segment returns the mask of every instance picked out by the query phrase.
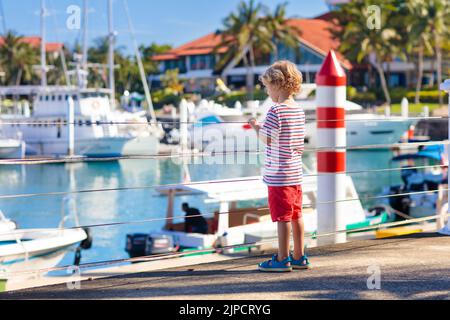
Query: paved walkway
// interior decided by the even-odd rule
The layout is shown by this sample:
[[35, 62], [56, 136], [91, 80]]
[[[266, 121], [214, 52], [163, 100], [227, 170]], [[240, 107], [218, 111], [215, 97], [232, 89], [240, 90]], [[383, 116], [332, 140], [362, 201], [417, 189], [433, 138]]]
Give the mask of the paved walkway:
[[[395, 238], [376, 240], [367, 240], [319, 248], [314, 248], [309, 251], [310, 258], [315, 267], [311, 270], [280, 274], [274, 273], [269, 274], [256, 271], [256, 264], [268, 256], [255, 256], [193, 266], [146, 272], [82, 282], [80, 289], [69, 290], [67, 285], [58, 285], [0, 294], [0, 299], [221, 299], [411, 299], [450, 299], [450, 238], [432, 233], [424, 233]], [[367, 272], [369, 267], [373, 272], [380, 271], [380, 290], [369, 290], [367, 286], [368, 278], [372, 275]]]

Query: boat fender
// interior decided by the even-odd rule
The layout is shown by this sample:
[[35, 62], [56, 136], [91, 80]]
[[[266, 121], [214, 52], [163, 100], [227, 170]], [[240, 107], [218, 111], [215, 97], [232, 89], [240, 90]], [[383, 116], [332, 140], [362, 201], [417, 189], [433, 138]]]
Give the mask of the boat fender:
[[87, 238], [80, 243], [80, 247], [85, 250], [87, 250], [91, 248], [92, 246], [93, 240], [90, 229], [88, 228], [83, 228], [87, 236]]

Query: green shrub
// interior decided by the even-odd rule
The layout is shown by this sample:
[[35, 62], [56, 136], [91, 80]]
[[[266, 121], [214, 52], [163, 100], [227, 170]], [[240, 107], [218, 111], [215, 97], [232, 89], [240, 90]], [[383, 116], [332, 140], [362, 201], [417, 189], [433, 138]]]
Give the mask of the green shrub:
[[165, 105], [169, 105], [171, 104], [175, 106], [178, 106], [182, 98], [182, 97], [172, 90], [167, 88], [163, 89], [152, 92], [152, 97], [155, 109], [159, 109], [163, 107]]
[[358, 92], [351, 98], [347, 98], [347, 99], [356, 103], [363, 104], [372, 104], [376, 102], [377, 101], [377, 97], [375, 93], [373, 92], [367, 91], [369, 92]]
[[[244, 102], [248, 100], [248, 95], [246, 91], [245, 90], [241, 90], [239, 91], [233, 91], [227, 94], [221, 94], [217, 96], [216, 96], [212, 99], [218, 103], [223, 104], [224, 104], [229, 107], [234, 107], [235, 103], [239, 101], [243, 104], [245, 103]], [[257, 100], [264, 100], [267, 98], [267, 94], [262, 90], [255, 90], [254, 93], [254, 99]]]
[[[402, 87], [394, 87], [396, 88], [391, 88], [389, 91], [391, 98], [392, 103], [400, 103], [404, 96], [405, 98], [409, 92], [410, 91], [406, 88]], [[381, 91], [381, 96], [379, 96], [379, 98], [384, 99], [384, 95]]]
[[[439, 92], [438, 90], [434, 90], [432, 91], [420, 91], [419, 94], [420, 102], [425, 103], [438, 103], [439, 101]], [[409, 101], [412, 102], [415, 100], [416, 92], [414, 91], [410, 91], [406, 96]], [[442, 93], [443, 97], [446, 97], [445, 93]], [[448, 100], [444, 99], [444, 104], [446, 100], [447, 101]]]

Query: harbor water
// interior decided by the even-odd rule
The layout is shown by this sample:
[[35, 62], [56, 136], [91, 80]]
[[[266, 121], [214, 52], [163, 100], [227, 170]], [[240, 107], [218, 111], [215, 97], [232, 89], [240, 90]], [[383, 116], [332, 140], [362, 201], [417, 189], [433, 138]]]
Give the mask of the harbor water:
[[[63, 164], [25, 165], [0, 165], [0, 194], [4, 195], [64, 192], [79, 190], [108, 189], [135, 187], [150, 187], [155, 185], [181, 183], [182, 167], [171, 159], [136, 159], [114, 162], [94, 162]], [[158, 195], [152, 188], [148, 189], [79, 193], [73, 195], [81, 225], [92, 225], [116, 222], [122, 222], [165, 217], [167, 201], [165, 197]], [[20, 228], [56, 228], [61, 220], [61, 211], [64, 195], [52, 195], [18, 198], [0, 198], [0, 208], [7, 217], [17, 222]], [[92, 228], [93, 244], [92, 248], [82, 253], [82, 263], [128, 258], [125, 248], [126, 234], [136, 232], [148, 232], [160, 230], [165, 221], [155, 221], [142, 224], [130, 224]], [[188, 165], [191, 181], [198, 181], [235, 178], [260, 175], [263, 158], [253, 154], [251, 164], [194, 164]], [[353, 171], [392, 168], [398, 165], [391, 162], [392, 152], [387, 150], [355, 151], [347, 153], [347, 171]], [[400, 182], [400, 174], [397, 170], [390, 172], [368, 172], [351, 174], [360, 197], [374, 196], [380, 193], [385, 186]], [[198, 207], [204, 214], [218, 209], [217, 205], [211, 204], [205, 205], [201, 196], [191, 196], [176, 197], [175, 216], [182, 216], [181, 203], [187, 201], [191, 206]], [[71, 265], [74, 260], [74, 252], [68, 252], [59, 265]], [[315, 157], [306, 155], [304, 161], [308, 167], [314, 168]], [[363, 201], [364, 208], [370, 207], [374, 202]], [[73, 226], [73, 219], [69, 219], [65, 226]]]

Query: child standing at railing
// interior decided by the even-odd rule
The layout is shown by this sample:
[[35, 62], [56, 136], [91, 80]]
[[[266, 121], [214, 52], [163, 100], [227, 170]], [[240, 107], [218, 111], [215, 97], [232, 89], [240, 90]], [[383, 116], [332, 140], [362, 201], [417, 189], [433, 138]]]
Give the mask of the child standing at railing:
[[[261, 80], [274, 104], [269, 110], [262, 126], [260, 126], [254, 118], [248, 122], [255, 129], [261, 139], [266, 145], [266, 156], [263, 181], [268, 185], [268, 200], [272, 221], [277, 223], [278, 235], [278, 254], [274, 255], [271, 260], [258, 264], [259, 271], [285, 272], [294, 269], [308, 269], [310, 265], [304, 251], [304, 227], [302, 215], [302, 156], [304, 148], [305, 124], [305, 115], [302, 107], [295, 102], [294, 97], [301, 89], [302, 75], [295, 65], [288, 61], [279, 61], [274, 64], [261, 76]], [[291, 228], [293, 233], [294, 247], [293, 253], [289, 252]]]

